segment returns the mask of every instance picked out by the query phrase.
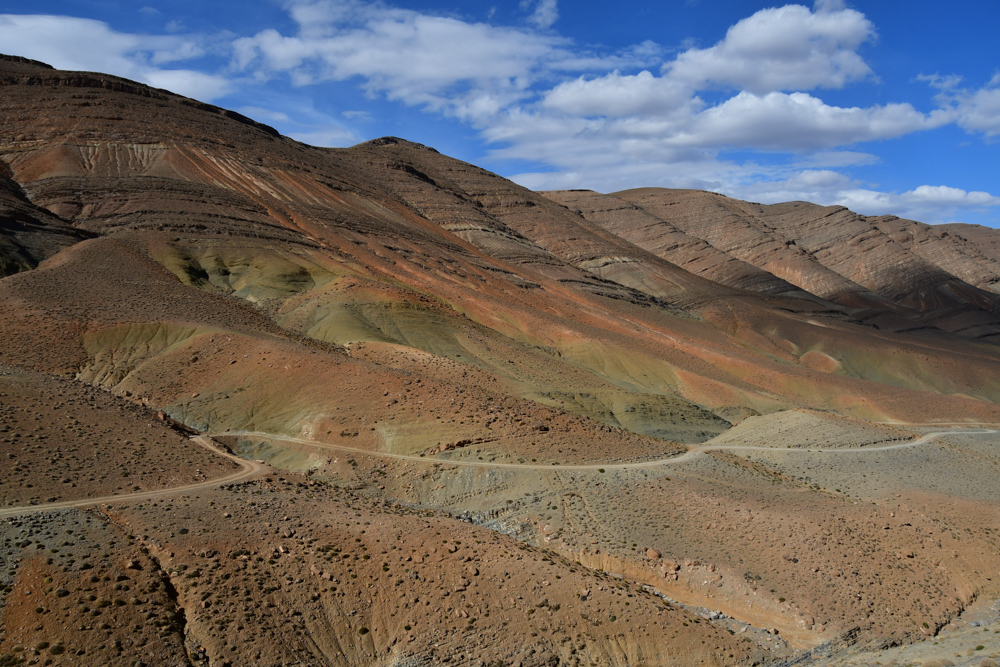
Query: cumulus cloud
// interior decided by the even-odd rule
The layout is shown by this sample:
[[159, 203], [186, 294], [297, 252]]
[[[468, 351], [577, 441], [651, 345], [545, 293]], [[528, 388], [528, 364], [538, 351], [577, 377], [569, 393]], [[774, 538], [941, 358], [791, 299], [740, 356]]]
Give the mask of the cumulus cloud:
[[849, 145], [861, 142], [891, 138], [940, 126], [950, 121], [954, 115], [946, 111], [936, 111], [926, 115], [917, 111], [909, 104], [894, 104], [864, 108], [831, 106], [806, 93], [770, 93], [764, 96], [742, 92], [728, 100], [699, 114], [691, 123], [690, 134], [677, 138], [693, 145], [712, 147], [749, 147], [766, 150], [801, 151]]
[[[673, 179], [674, 170], [664, 169], [663, 164], [684, 163], [683, 175], [691, 173], [690, 164], [700, 161], [717, 169], [719, 152], [757, 150], [772, 153], [791, 153], [796, 166], [835, 168], [875, 162], [869, 153], [836, 149], [867, 141], [888, 139], [946, 124], [954, 115], [948, 110], [923, 114], [906, 104], [847, 109], [828, 105], [805, 93], [772, 93], [762, 97], [743, 92], [718, 105], [707, 107], [696, 100], [677, 98], [648, 86], [644, 95], [586, 96], [576, 86], [571, 84], [555, 91], [542, 111], [512, 110], [494, 119], [482, 132], [489, 142], [504, 145], [491, 153], [496, 157], [538, 161], [581, 175], [592, 174], [592, 182], [575, 184], [608, 190], [621, 184], [620, 167], [644, 168], [643, 185], [681, 186]], [[570, 108], [570, 102], [607, 115], [585, 117], [551, 111]], [[658, 113], [617, 114], [624, 109], [633, 110], [659, 102], [663, 106]], [[621, 76], [602, 78], [599, 88], [614, 89], [622, 83]], [[529, 182], [539, 186], [547, 177], [535, 173]], [[722, 181], [731, 188], [734, 181]]]
[[911, 191], [903, 193], [901, 197], [907, 201], [916, 204], [949, 207], [967, 206], [978, 207], [991, 207], [1000, 205], [1000, 199], [986, 192], [976, 191], [970, 192], [957, 188], [945, 186], [936, 186], [922, 185]]
[[92, 71], [114, 74], [204, 100], [211, 100], [224, 96], [234, 88], [224, 76], [201, 72], [193, 69], [164, 68], [169, 64], [201, 57], [207, 52], [204, 40], [188, 36], [157, 36], [130, 34], [116, 31], [101, 21], [63, 16], [39, 15], [0, 15], [0, 43], [5, 51], [45, 62], [61, 69]]
[[543, 95], [542, 104], [545, 108], [567, 114], [583, 116], [614, 116], [661, 115], [669, 111], [700, 103], [694, 101], [687, 87], [669, 79], [655, 76], [646, 70], [634, 75], [622, 75], [618, 70], [604, 76], [591, 79], [580, 78], [559, 84]]
[[762, 10], [732, 26], [722, 41], [707, 49], [690, 49], [682, 53], [672, 62], [664, 65], [664, 73], [697, 89], [711, 85], [763, 94], [774, 91], [841, 87], [850, 81], [869, 77], [873, 73], [857, 51], [861, 45], [875, 38], [874, 26], [859, 12], [825, 3], [818, 3], [817, 12], [800, 5], [790, 5]]

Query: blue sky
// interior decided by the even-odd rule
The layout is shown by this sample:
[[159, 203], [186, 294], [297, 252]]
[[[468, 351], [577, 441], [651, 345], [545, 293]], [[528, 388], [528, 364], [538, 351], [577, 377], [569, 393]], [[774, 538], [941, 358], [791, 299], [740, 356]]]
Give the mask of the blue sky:
[[675, 0], [670, 2], [531, 0], [486, 3], [455, 0], [265, 0], [253, 3], [230, 1], [0, 0], [0, 51], [42, 60], [58, 67], [115, 73], [240, 111], [308, 144], [345, 146], [384, 135], [402, 136], [490, 169], [534, 189], [589, 188], [604, 192], [643, 186], [702, 188], [765, 203], [797, 199], [847, 206], [865, 215], [892, 213], [932, 223], [958, 221], [1000, 226], [1000, 190], [996, 167], [1000, 153], [1000, 53], [993, 34], [1000, 23], [1000, 4], [990, 1], [942, 4], [926, 0], [863, 2], [824, 0], [783, 5], [753, 0]]

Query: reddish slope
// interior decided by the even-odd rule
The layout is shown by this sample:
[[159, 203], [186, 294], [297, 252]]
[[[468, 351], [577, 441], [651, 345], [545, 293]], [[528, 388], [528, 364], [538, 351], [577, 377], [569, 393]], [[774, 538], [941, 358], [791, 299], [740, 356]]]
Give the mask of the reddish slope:
[[[912, 330], [913, 322], [983, 338], [1000, 334], [1000, 301], [995, 294], [977, 288], [887, 235], [876, 221], [853, 213], [842, 207], [823, 207], [799, 201], [768, 206], [743, 202], [708, 192], [649, 188], [616, 193], [615, 197], [642, 207], [647, 212], [729, 254], [822, 297], [861, 311], [856, 316], [884, 327]], [[972, 269], [966, 256], [964, 273], [975, 282], [992, 280], [997, 267], [983, 263]], [[640, 244], [655, 243], [656, 239], [636, 238]]]
[[[0, 153], [30, 200], [107, 239], [80, 244], [43, 269], [0, 283], [0, 294], [11, 313], [5, 359], [64, 371], [88, 369], [86, 377], [113, 384], [162, 351], [101, 332], [123, 326], [192, 326], [301, 345], [304, 335], [328, 343], [359, 342], [403, 345], [475, 367], [496, 380], [494, 391], [533, 399], [620, 424], [654, 403], [688, 400], [721, 411], [737, 406], [764, 411], [795, 405], [836, 409], [867, 416], [922, 417], [930, 407], [949, 419], [991, 416], [994, 405], [963, 396], [995, 400], [1000, 367], [994, 350], [944, 335], [918, 338], [878, 333], [852, 323], [841, 308], [768, 277], [750, 261], [727, 262], [750, 281], [727, 286], [699, 276], [541, 196], [487, 172], [403, 140], [384, 139], [341, 150], [306, 147], [238, 115], [113, 77], [40, 69], [37, 65], [5, 61], [0, 69], [3, 138]], [[860, 300], [882, 315], [908, 310], [833, 271], [808, 254], [765, 239], [746, 257], [766, 264], [769, 252], [780, 265], [789, 253], [817, 293]], [[743, 225], [747, 238], [763, 236], [763, 221]], [[666, 415], [635, 429], [659, 433]], [[758, 294], [741, 287], [768, 285], [779, 294]], [[700, 241], [717, 261], [722, 248]], [[174, 372], [167, 356], [157, 374]], [[736, 216], [740, 205], [727, 203], [726, 215]]]

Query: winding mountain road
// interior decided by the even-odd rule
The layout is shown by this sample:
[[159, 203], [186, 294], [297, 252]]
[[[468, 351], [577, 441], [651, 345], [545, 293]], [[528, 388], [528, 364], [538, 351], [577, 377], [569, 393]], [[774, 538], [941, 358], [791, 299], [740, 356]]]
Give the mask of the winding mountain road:
[[685, 453], [665, 458], [634, 462], [583, 464], [542, 464], [500, 463], [480, 461], [463, 461], [435, 458], [426, 456], [386, 453], [320, 442], [307, 439], [250, 431], [238, 431], [208, 434], [212, 437], [234, 436], [239, 437], [254, 437], [303, 444], [320, 448], [390, 459], [457, 466], [472, 467], [549, 471], [553, 469], [578, 471], [621, 470], [647, 468], [684, 463], [711, 451], [755, 451], [792, 453], [796, 452], [834, 454], [882, 452], [919, 446], [945, 435], [967, 433], [998, 433], [993, 429], [950, 429], [926, 434], [912, 441], [873, 447], [839, 448], [815, 448], [797, 449], [743, 445], [715, 445], [708, 443], [692, 447]]
[[461, 461], [379, 452], [320, 442], [301, 438], [249, 431], [237, 431], [197, 435], [191, 439], [211, 452], [232, 460], [240, 466], [241, 470], [229, 475], [186, 485], [142, 492], [63, 501], [34, 505], [0, 508], [0, 518], [4, 518], [69, 508], [78, 508], [107, 503], [140, 501], [191, 492], [248, 479], [265, 469], [267, 465], [238, 457], [219, 449], [210, 438], [223, 436], [252, 437], [303, 444], [319, 448], [389, 459], [462, 467], [494, 468], [541, 471], [585, 471], [637, 469], [679, 464], [690, 461], [710, 451], [752, 451], [789, 453], [860, 454], [897, 450], [920, 446], [943, 436], [957, 434], [998, 433], [996, 429], [950, 429], [926, 434], [912, 441], [876, 447], [795, 449], [744, 445], [719, 445], [705, 444], [691, 448], [685, 453], [670, 457], [636, 462], [584, 464], [541, 464], [499, 463], [479, 461]]
[[184, 493], [218, 486], [224, 484], [238, 482], [251, 477], [264, 470], [266, 466], [255, 461], [246, 460], [219, 449], [208, 436], [200, 435], [190, 438], [196, 443], [213, 453], [232, 460], [240, 466], [240, 470], [232, 474], [195, 483], [180, 486], [141, 492], [63, 501], [34, 505], [0, 508], [0, 518], [71, 508], [78, 508], [106, 503], [145, 500]]

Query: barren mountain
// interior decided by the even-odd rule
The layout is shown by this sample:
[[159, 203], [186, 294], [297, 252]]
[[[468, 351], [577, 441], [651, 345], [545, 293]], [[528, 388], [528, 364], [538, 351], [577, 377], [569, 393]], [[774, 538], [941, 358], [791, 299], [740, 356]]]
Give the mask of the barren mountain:
[[[802, 202], [766, 206], [699, 191], [646, 188], [607, 195], [585, 192], [554, 192], [547, 195], [617, 234], [707, 277], [763, 292], [776, 292], [776, 278], [842, 305], [858, 320], [895, 330], [912, 330], [916, 322], [974, 338], [988, 338], [998, 333], [1000, 302], [990, 288], [997, 280], [996, 260], [956, 233], [954, 239], [946, 231], [892, 217], [867, 218], [840, 207], [824, 207]], [[755, 279], [746, 271], [734, 275], [724, 259], [742, 261], [765, 272], [773, 282]], [[699, 248], [692, 240], [702, 242], [708, 249]]]
[[60, 71], [21, 58], [0, 57], [0, 370], [0, 449], [9, 473], [1, 482], [0, 662], [89, 660], [105, 664], [459, 664], [752, 664], [915, 640], [946, 630], [974, 600], [996, 596], [997, 453], [980, 425], [1000, 421], [996, 232], [972, 226], [941, 227], [802, 203], [763, 206], [702, 192], [645, 189], [607, 195], [588, 192], [536, 193], [427, 147], [390, 136], [341, 150], [305, 146], [239, 114], [109, 75]]

